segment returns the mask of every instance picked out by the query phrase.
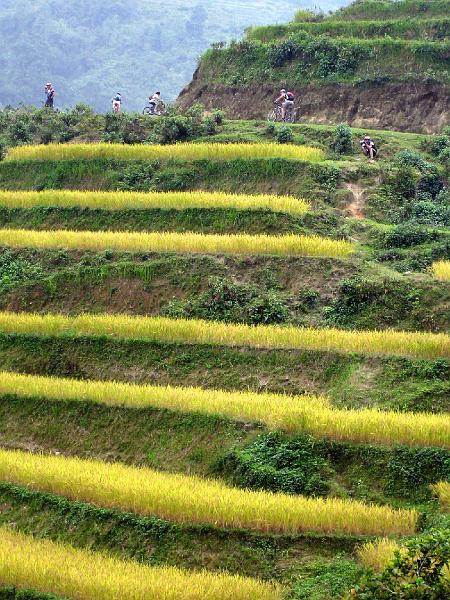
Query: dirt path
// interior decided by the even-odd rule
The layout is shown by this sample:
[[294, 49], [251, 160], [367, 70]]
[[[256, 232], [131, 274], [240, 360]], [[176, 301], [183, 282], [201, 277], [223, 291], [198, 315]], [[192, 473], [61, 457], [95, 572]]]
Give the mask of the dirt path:
[[346, 210], [351, 217], [358, 219], [364, 219], [364, 201], [363, 197], [364, 191], [362, 187], [357, 184], [351, 183], [346, 183], [345, 186], [353, 195], [353, 200], [346, 206]]

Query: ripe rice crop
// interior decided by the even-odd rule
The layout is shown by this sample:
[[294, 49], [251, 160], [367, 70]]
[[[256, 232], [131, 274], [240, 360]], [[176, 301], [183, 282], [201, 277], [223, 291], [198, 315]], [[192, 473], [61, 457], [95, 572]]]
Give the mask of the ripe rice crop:
[[313, 256], [337, 258], [347, 258], [354, 250], [354, 245], [345, 241], [339, 241], [313, 236], [301, 236], [292, 234], [281, 236], [236, 234], [232, 235], [206, 235], [192, 232], [180, 233], [153, 232], [149, 233], [132, 232], [86, 231], [41, 231], [13, 229], [2, 229], [0, 233], [0, 246], [56, 249], [101, 251], [112, 250], [123, 252], [146, 252], [232, 254], [260, 255], [297, 256]]
[[412, 446], [432, 446], [450, 448], [450, 436], [449, 417], [445, 415], [369, 410], [335, 410], [326, 398], [308, 395], [292, 396], [277, 394], [261, 394], [249, 392], [231, 392], [188, 387], [181, 388], [140, 385], [106, 381], [90, 381], [34, 376], [0, 371], [0, 394], [12, 394], [25, 398], [40, 397], [53, 401], [85, 401], [112, 406], [123, 406], [129, 408], [160, 408], [191, 413], [198, 413], [263, 423], [273, 429], [279, 429], [293, 433], [306, 432], [329, 439], [361, 442], [394, 444], [399, 443]]
[[435, 278], [444, 281], [450, 281], [450, 261], [437, 261], [432, 266], [432, 271]]
[[134, 512], [145, 515], [155, 515], [161, 518], [184, 523], [193, 523], [237, 529], [248, 529], [264, 532], [295, 534], [308, 531], [363, 535], [383, 535], [412, 534], [416, 528], [419, 513], [413, 510], [399, 510], [386, 506], [379, 506], [341, 499], [308, 498], [268, 492], [259, 492], [228, 487], [219, 481], [206, 480], [199, 477], [164, 473], [145, 468], [128, 467], [122, 464], [108, 464], [97, 461], [53, 456], [36, 455], [27, 452], [4, 450], [0, 449], [0, 481], [11, 483], [63, 496], [76, 501], [90, 502], [100, 506]]
[[187, 600], [259, 600], [282, 600], [282, 587], [241, 576], [206, 572], [190, 572], [173, 567], [151, 567], [137, 562], [121, 560], [101, 553], [77, 549], [68, 545], [31, 537], [4, 527], [0, 531], [0, 585], [13, 586], [19, 589], [31, 589], [45, 593], [52, 593], [78, 600]]
[[375, 541], [367, 542], [358, 549], [357, 554], [360, 561], [361, 561], [365, 568], [380, 572], [383, 571], [394, 558], [395, 553], [400, 547], [397, 542], [394, 541], [387, 538], [383, 538]]
[[48, 190], [39, 192], [9, 191], [0, 191], [0, 206], [8, 208], [61, 207], [75, 207], [111, 210], [146, 209], [182, 210], [191, 209], [233, 209], [245, 211], [267, 210], [298, 215], [306, 213], [311, 208], [308, 201], [290, 196], [264, 195], [246, 195], [199, 191], [189, 192], [151, 192], [147, 193], [131, 192], [72, 191], [64, 190]]
[[50, 336], [108, 336], [121, 339], [136, 339], [172, 343], [203, 344], [260, 348], [299, 349], [370, 354], [391, 354], [430, 359], [450, 357], [450, 337], [443, 333], [409, 332], [388, 330], [384, 331], [365, 331], [295, 327], [291, 326], [231, 324], [211, 321], [191, 319], [173, 319], [162, 317], [143, 317], [128, 315], [99, 315], [87, 314], [72, 317], [58, 314], [43, 314], [0, 312], [0, 331], [5, 333]]
[[450, 512], [450, 482], [444, 481], [439, 483], [432, 486], [433, 491], [435, 492], [438, 497], [443, 511]]
[[235, 143], [225, 144], [221, 143], [205, 144], [182, 143], [173, 145], [130, 145], [101, 143], [99, 144], [57, 144], [18, 146], [9, 150], [6, 160], [57, 160], [96, 159], [138, 160], [208, 160], [263, 159], [278, 158], [317, 162], [324, 159], [324, 152], [317, 148], [287, 144], [266, 143], [246, 144]]

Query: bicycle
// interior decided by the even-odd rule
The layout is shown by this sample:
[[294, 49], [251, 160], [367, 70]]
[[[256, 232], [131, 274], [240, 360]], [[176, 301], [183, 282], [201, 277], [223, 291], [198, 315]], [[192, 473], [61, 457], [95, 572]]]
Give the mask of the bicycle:
[[275, 104], [273, 109], [269, 112], [268, 117], [268, 121], [273, 122], [283, 122], [294, 123], [296, 119], [296, 111], [293, 106], [286, 109], [284, 120], [282, 117], [282, 108], [280, 104]]
[[154, 107], [150, 105], [148, 105], [143, 109], [142, 113], [145, 117], [145, 115], [152, 116], [164, 116], [166, 113], [166, 108], [164, 103], [160, 101], [159, 105]]

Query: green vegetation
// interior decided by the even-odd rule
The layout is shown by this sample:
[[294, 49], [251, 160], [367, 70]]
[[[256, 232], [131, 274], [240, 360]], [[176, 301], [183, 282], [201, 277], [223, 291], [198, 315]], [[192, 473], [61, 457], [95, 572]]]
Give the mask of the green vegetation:
[[[450, 254], [450, 125], [442, 119], [438, 136], [352, 128], [344, 122], [330, 126], [229, 120], [213, 107], [221, 104], [220, 87], [209, 112], [198, 104], [185, 111], [171, 108], [168, 117], [148, 120], [136, 114], [101, 115], [84, 105], [62, 112], [22, 108], [0, 110], [0, 156], [0, 191], [0, 224], [6, 244], [19, 239], [21, 248], [0, 247], [0, 372], [5, 372], [0, 398], [0, 450], [5, 475], [0, 486], [0, 526], [84, 551], [89, 549], [152, 567], [173, 567], [241, 575], [284, 585], [287, 600], [391, 599], [440, 600], [448, 596], [448, 549], [450, 462], [445, 425], [450, 409], [448, 342], [450, 293], [447, 273]], [[215, 45], [200, 62], [199, 79], [231, 83], [239, 103], [239, 86], [261, 81], [261, 97], [268, 98], [272, 85], [323, 84], [340, 92], [368, 81], [379, 86], [412, 78], [433, 88], [448, 82], [449, 2], [363, 0], [330, 15], [301, 10], [291, 24], [251, 28], [242, 42]], [[349, 528], [354, 520], [350, 506], [417, 516], [417, 534], [382, 539], [340, 534], [335, 523], [320, 534], [269, 533], [259, 518], [233, 530], [198, 523], [201, 515], [186, 514], [190, 494], [183, 496], [184, 509], [167, 514], [168, 502], [142, 517], [135, 510], [148, 511], [141, 491], [165, 482], [204, 482], [218, 481], [213, 508], [223, 493], [266, 500], [281, 492], [286, 502], [345, 507], [340, 527]], [[218, 254], [217, 246], [206, 254], [191, 254], [199, 233], [232, 241], [234, 235], [313, 236], [349, 244], [357, 250], [345, 260], [305, 256], [276, 256], [265, 246], [263, 256]], [[161, 239], [161, 232], [184, 242], [177, 254], [138, 248], [112, 250], [110, 240]], [[77, 468], [88, 464], [109, 475], [103, 485], [74, 484]], [[44, 463], [52, 470], [56, 495], [29, 488]], [[69, 600], [27, 591], [0, 588], [0, 600]], [[363, 159], [358, 142], [369, 133], [380, 150], [375, 164]], [[419, 448], [417, 422], [444, 423], [441, 442], [436, 427]], [[14, 160], [31, 152], [27, 145], [41, 145], [52, 161]], [[317, 163], [289, 159], [309, 145], [325, 159]], [[102, 249], [82, 249], [86, 230], [90, 240], [106, 240]], [[32, 248], [44, 237], [52, 244], [58, 230], [58, 248]], [[297, 211], [296, 198], [306, 199], [308, 210]], [[63, 15], [52, 5], [62, 24], [73, 9], [66, 8]], [[278, 532], [282, 523], [277, 512], [270, 525]], [[354, 415], [365, 417], [363, 438]], [[145, 486], [129, 482], [146, 472]], [[122, 475], [115, 493], [112, 473]], [[332, 415], [324, 435], [323, 416]], [[281, 416], [297, 426], [283, 428]], [[122, 52], [125, 65], [131, 49]]]

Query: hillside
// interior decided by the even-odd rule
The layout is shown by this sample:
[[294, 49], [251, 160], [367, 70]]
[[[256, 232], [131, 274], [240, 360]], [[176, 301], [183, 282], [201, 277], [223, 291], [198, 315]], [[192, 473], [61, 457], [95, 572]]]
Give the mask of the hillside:
[[359, 1], [328, 16], [311, 13], [300, 14], [295, 22], [284, 25], [250, 28], [242, 41], [230, 44], [225, 48], [210, 49], [203, 55], [192, 82], [181, 94], [179, 100], [183, 108], [197, 102], [227, 110], [229, 115], [238, 118], [263, 118], [270, 108], [272, 100], [281, 86], [293, 89], [299, 100], [299, 119], [304, 122], [329, 123], [344, 121], [358, 127], [393, 128], [398, 130], [437, 133], [448, 123], [450, 112], [450, 73], [449, 69], [450, 5], [447, 0], [432, 0], [424, 3], [417, 0], [403, 0], [396, 2]]
[[[33, 2], [22, 0], [2, 0], [0, 12], [0, 36], [4, 45], [0, 61], [0, 105], [33, 104], [39, 106], [42, 99], [44, 82], [52, 81], [58, 93], [57, 102], [59, 107], [73, 106], [77, 102], [89, 103], [100, 111], [108, 110], [111, 97], [119, 89], [122, 93], [127, 109], [141, 111], [150, 92], [160, 89], [166, 99], [173, 100], [192, 75], [199, 55], [212, 43], [241, 36], [244, 29], [251, 24], [260, 24], [273, 22], [273, 5], [270, 1], [226, 2], [222, 0], [199, 0], [193, 3], [177, 0], [167, 3], [156, 3], [145, 0], [130, 0], [125, 3], [116, 0], [106, 3], [83, 0], [72, 4], [62, 0], [37, 0]], [[277, 7], [277, 20], [283, 21], [291, 18], [298, 4], [295, 0], [288, 0]], [[343, 4], [337, 0], [327, 0], [323, 8], [335, 8]]]
[[[261, 121], [231, 121], [199, 109], [155, 120], [132, 114], [102, 115], [82, 105], [68, 112], [10, 110], [1, 112], [0, 211], [0, 599], [15, 600], [73, 600], [160, 600], [162, 592], [174, 600], [271, 600], [383, 599], [383, 589], [397, 589], [423, 565], [422, 597], [448, 598], [450, 578], [443, 566], [449, 562], [450, 402], [450, 258], [449, 129], [440, 136], [373, 130], [381, 154], [375, 164], [362, 159], [358, 146], [363, 130], [311, 124], [277, 125]], [[400, 568], [389, 567], [396, 545], [404, 546]]]
[[[100, 113], [83, 103], [62, 111], [21, 107], [0, 109], [0, 600], [449, 600], [450, 591], [450, 127], [447, 119], [438, 134], [309, 122], [288, 125], [259, 119], [230, 119], [214, 106], [210, 83], [204, 83], [207, 106], [172, 107], [168, 115], [151, 117], [132, 112]], [[358, 2], [329, 17], [298, 14], [296, 23], [250, 28], [246, 40], [207, 54], [200, 66], [198, 83], [207, 64], [224, 80], [213, 88], [243, 93], [239, 85], [225, 83], [231, 73], [244, 73], [257, 80], [267, 53], [295, 40], [320, 40], [322, 59], [334, 64], [334, 39], [340, 48], [383, 48], [386, 72], [413, 50], [416, 71], [430, 63], [442, 79], [431, 84], [444, 89], [447, 24], [442, 1], [406, 2]], [[356, 82], [341, 77], [322, 85], [315, 80], [319, 63], [309, 62], [310, 91], [331, 89], [345, 97]], [[375, 161], [362, 155], [359, 140], [368, 132], [379, 148]], [[416, 123], [423, 108], [404, 104], [404, 117]], [[193, 86], [182, 98], [193, 103]], [[382, 28], [396, 35], [381, 39]]]

